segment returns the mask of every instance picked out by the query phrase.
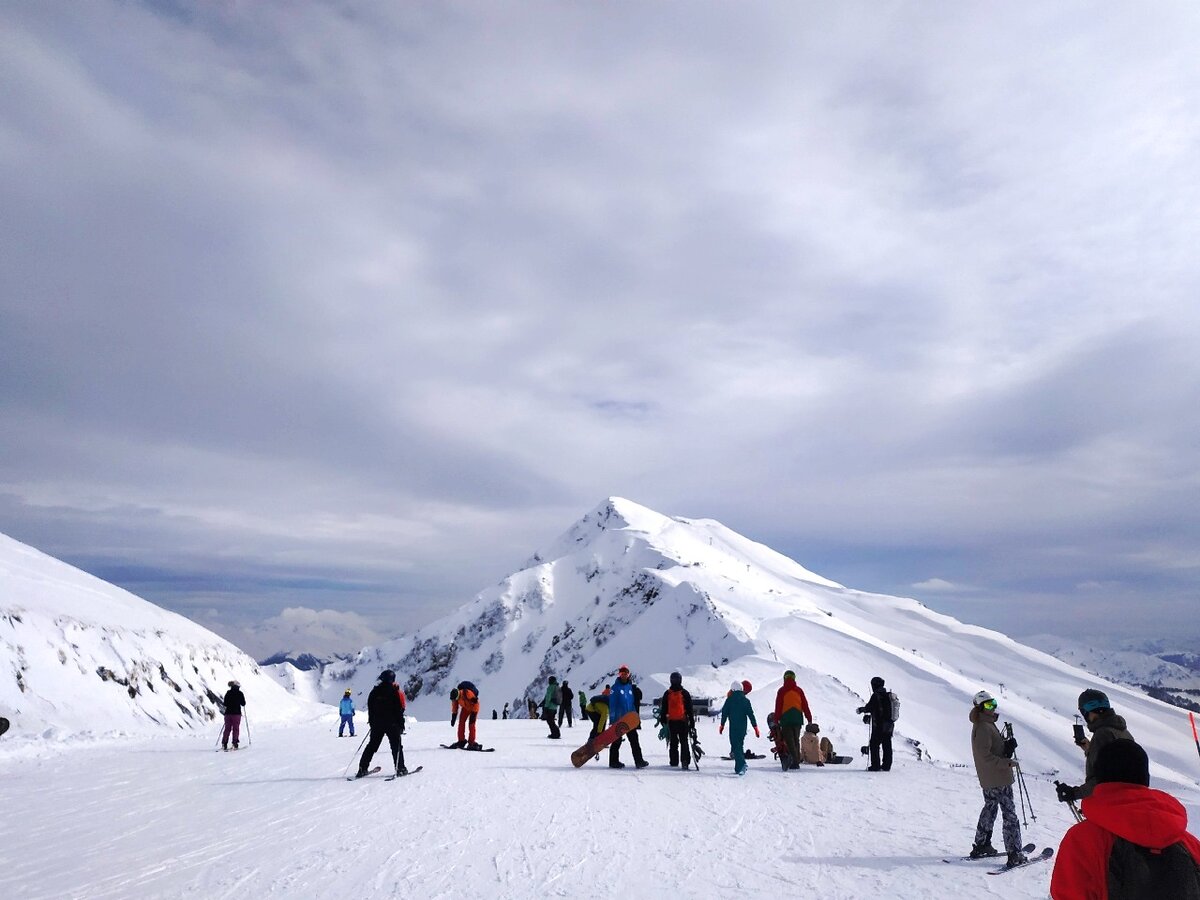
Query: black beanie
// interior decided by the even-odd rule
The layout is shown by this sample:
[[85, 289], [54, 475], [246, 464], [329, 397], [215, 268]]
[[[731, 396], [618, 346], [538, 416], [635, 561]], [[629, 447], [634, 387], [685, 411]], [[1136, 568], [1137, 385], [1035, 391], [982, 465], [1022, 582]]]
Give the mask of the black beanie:
[[1145, 786], [1149, 785], [1148, 757], [1143, 748], [1131, 739], [1119, 739], [1103, 747], [1098, 754], [1094, 769], [1094, 776], [1097, 783], [1125, 783]]
[[883, 687], [885, 683], [883, 677], [876, 676], [871, 679], [871, 686], [875, 691]]

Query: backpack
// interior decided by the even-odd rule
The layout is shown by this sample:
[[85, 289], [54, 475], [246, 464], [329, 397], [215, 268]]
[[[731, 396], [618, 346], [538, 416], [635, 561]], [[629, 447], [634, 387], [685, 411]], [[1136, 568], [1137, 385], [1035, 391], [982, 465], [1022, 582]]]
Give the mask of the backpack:
[[1165, 897], [1174, 900], [1200, 900], [1200, 869], [1182, 841], [1160, 850], [1156, 850], [1138, 845], [1119, 837], [1115, 837], [1109, 859], [1107, 877], [1108, 895], [1111, 900], [1160, 900]]
[[897, 695], [893, 691], [888, 691], [887, 695], [890, 705], [890, 711], [891, 721], [893, 722], [898, 721], [900, 709], [900, 701]]
[[685, 705], [683, 699], [683, 690], [669, 689], [666, 695], [666, 719], [669, 721], [678, 721], [683, 720], [686, 716]]

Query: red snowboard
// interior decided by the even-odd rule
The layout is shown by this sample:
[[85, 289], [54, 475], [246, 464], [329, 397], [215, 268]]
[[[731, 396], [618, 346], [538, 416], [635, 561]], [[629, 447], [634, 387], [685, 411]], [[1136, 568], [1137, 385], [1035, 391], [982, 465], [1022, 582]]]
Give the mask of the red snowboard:
[[637, 712], [630, 712], [612, 724], [597, 736], [590, 738], [586, 744], [571, 754], [572, 765], [577, 768], [582, 766], [602, 750], [608, 747], [627, 733], [640, 725], [640, 719]]

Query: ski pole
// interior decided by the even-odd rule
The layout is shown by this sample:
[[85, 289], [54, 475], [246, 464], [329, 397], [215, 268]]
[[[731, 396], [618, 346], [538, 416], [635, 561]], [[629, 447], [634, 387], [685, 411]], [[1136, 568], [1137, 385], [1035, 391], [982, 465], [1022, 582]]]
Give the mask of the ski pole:
[[1200, 738], [1197, 734], [1197, 728], [1193, 711], [1189, 713], [1189, 719], [1193, 733], [1193, 737], [1197, 748], [1198, 754], [1200, 754]]
[[246, 744], [248, 748], [252, 745], [249, 722], [247, 713], [244, 710], [242, 716], [246, 729], [246, 735], [247, 739]]
[[1084, 818], [1079, 809], [1076, 801], [1072, 799], [1069, 802], [1069, 806], [1076, 822], [1082, 822]]
[[350, 762], [347, 766], [343, 774], [343, 778], [347, 775], [350, 767], [359, 757], [363, 747], [368, 739], [369, 733], [369, 728], [368, 733], [364, 735], [364, 738], [356, 750]]

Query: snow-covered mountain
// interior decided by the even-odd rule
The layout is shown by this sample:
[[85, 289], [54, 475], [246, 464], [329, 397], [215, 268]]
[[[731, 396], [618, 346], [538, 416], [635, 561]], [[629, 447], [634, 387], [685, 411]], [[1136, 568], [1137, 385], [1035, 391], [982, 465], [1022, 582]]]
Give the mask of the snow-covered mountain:
[[82, 733], [136, 732], [212, 727], [229, 680], [238, 678], [247, 697], [247, 715], [254, 721], [280, 721], [317, 714], [319, 710], [288, 692], [239, 649], [203, 627], [0, 534], [0, 712], [13, 722], [11, 738], [33, 734], [48, 736]]
[[1113, 681], [1125, 684], [1170, 689], [1182, 692], [1200, 692], [1200, 672], [1195, 665], [1180, 664], [1194, 660], [1193, 655], [1183, 652], [1152, 653], [1138, 649], [1116, 649], [1072, 641], [1050, 635], [1039, 635], [1028, 639], [1028, 643], [1062, 660]]
[[590, 693], [613, 679], [619, 666], [628, 663], [649, 699], [665, 688], [670, 671], [680, 670], [694, 696], [723, 698], [731, 680], [747, 678], [756, 686], [751, 696], [764, 719], [786, 668], [795, 669], [824, 732], [843, 747], [858, 748], [866, 733], [854, 710], [866, 697], [871, 676], [882, 675], [903, 700], [896, 752], [955, 763], [970, 762], [967, 716], [972, 694], [985, 687], [1001, 698], [1004, 718], [1014, 723], [1028, 767], [1075, 776], [1082, 759], [1070, 740], [1076, 697], [1085, 686], [1103, 687], [1152, 754], [1157, 776], [1190, 783], [1196, 762], [1186, 715], [1131, 688], [1111, 684], [994, 631], [958, 622], [913, 600], [855, 591], [814, 574], [794, 561], [711, 520], [667, 517], [625, 499], [606, 500], [518, 571], [456, 611], [409, 636], [374, 647], [323, 669], [318, 687], [322, 699], [332, 703], [348, 685], [357, 693], [369, 689], [382, 668], [396, 669], [418, 715], [435, 719], [447, 716], [447, 692], [463, 678], [479, 684], [485, 715], [507, 703], [520, 712], [527, 697], [540, 700], [550, 673]]

